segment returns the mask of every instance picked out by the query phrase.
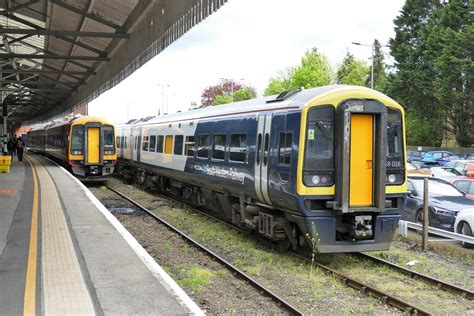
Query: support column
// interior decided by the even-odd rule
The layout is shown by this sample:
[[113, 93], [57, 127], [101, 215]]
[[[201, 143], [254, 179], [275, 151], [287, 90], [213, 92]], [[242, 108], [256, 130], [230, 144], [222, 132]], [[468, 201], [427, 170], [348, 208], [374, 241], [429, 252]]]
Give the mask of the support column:
[[8, 111], [7, 106], [3, 101], [4, 99], [2, 94], [2, 102], [3, 106], [2, 113], [3, 122], [2, 139], [2, 149], [3, 155], [7, 155], [7, 144], [8, 140], [7, 127], [7, 117]]

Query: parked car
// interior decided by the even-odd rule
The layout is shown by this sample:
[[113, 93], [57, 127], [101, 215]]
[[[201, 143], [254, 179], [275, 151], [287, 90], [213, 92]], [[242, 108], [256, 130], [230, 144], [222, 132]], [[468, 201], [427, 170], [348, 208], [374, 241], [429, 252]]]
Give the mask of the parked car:
[[431, 174], [429, 170], [423, 169], [418, 166], [412, 162], [408, 162], [406, 166], [407, 174], [409, 176], [430, 176]]
[[420, 170], [426, 170], [429, 174], [431, 176], [445, 180], [449, 181], [452, 178], [461, 176], [461, 175], [457, 170], [453, 168], [439, 167], [431, 167], [427, 168], [423, 168]]
[[421, 162], [422, 161], [426, 164], [438, 164], [442, 166], [443, 165], [447, 162], [453, 160], [459, 160], [460, 158], [459, 156], [455, 155], [451, 152], [447, 151], [430, 151], [423, 155]]
[[446, 163], [445, 167], [453, 168], [457, 170], [460, 174], [469, 177], [474, 177], [474, 160], [455, 160], [447, 163]]
[[423, 151], [407, 151], [407, 160], [412, 161], [421, 161], [423, 156], [426, 153]]
[[[470, 208], [459, 212], [454, 225], [455, 229], [455, 232], [461, 234], [474, 237], [473, 230], [474, 232], [474, 208]], [[468, 248], [473, 248], [474, 244], [471, 243], [461, 242], [462, 246]]]
[[[465, 208], [474, 208], [474, 201], [467, 198], [451, 184], [444, 180], [430, 177], [428, 185], [429, 221], [430, 226], [450, 231], [454, 231], [454, 225], [457, 213]], [[424, 186], [423, 182], [425, 177], [409, 177], [407, 182], [408, 188], [407, 207], [402, 211], [401, 218], [404, 220], [421, 223], [423, 216], [423, 204]]]
[[465, 197], [469, 198], [474, 200], [474, 178], [462, 177], [457, 177], [450, 180], [450, 182], [460, 191], [465, 194]]

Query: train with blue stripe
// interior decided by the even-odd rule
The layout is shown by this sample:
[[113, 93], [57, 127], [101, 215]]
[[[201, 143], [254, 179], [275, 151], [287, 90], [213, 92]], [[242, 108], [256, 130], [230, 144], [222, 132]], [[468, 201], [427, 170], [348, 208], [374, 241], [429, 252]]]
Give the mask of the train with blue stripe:
[[116, 137], [118, 156], [117, 172], [130, 181], [135, 181], [153, 191], [169, 193], [185, 200], [192, 205], [204, 208], [236, 225], [256, 232], [283, 248], [307, 247], [315, 240], [318, 253], [387, 250], [398, 224], [406, 193], [404, 112], [401, 106], [384, 94], [364, 87], [333, 85], [318, 88], [287, 91], [279, 95], [131, 121], [117, 128]]

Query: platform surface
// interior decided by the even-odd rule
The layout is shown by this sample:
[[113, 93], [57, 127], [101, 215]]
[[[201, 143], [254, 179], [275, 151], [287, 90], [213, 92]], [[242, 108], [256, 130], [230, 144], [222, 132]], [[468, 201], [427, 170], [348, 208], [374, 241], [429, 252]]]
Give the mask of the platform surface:
[[89, 315], [94, 314], [119, 315], [142, 314], [169, 315], [204, 314], [118, 222], [92, 195], [80, 182], [54, 163], [39, 156], [29, 154], [22, 163], [13, 161], [10, 173], [0, 173], [0, 298], [1, 314], [11, 315], [28, 314], [63, 315], [68, 314]]

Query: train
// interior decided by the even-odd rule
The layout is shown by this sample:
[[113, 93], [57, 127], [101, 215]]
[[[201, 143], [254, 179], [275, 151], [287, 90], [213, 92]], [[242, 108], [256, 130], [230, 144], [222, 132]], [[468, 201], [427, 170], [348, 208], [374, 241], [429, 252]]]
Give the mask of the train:
[[27, 139], [27, 146], [28, 150], [48, 156], [63, 165], [74, 175], [82, 181], [104, 181], [114, 173], [115, 166], [117, 159], [117, 153], [115, 139], [115, 126], [110, 122], [101, 118], [88, 116], [76, 115], [71, 117], [65, 117], [35, 126], [28, 132]]
[[130, 121], [117, 127], [116, 141], [118, 154], [117, 173], [129, 181], [134, 181], [152, 191], [166, 192], [217, 215], [238, 226], [267, 238], [280, 249], [296, 249], [312, 246], [316, 252], [323, 253], [388, 250], [400, 218], [400, 213], [406, 202], [406, 172], [404, 110], [399, 104], [384, 94], [368, 88], [356, 86], [332, 85], [323, 87], [287, 91], [278, 95]]

